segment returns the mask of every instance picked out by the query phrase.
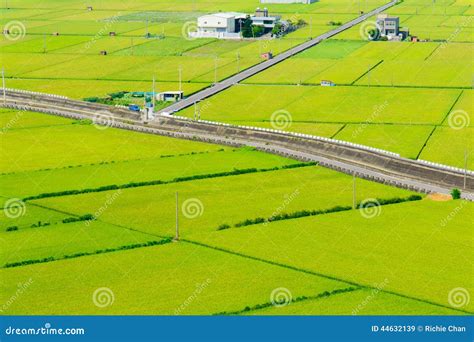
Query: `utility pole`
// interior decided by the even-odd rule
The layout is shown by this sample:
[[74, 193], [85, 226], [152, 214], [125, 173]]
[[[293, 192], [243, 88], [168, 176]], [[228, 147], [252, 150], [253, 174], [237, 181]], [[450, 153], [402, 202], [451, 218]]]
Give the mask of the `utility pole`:
[[356, 201], [356, 180], [355, 173], [353, 173], [353, 209], [355, 210], [357, 206]]
[[182, 89], [182, 67], [180, 66], [178, 70], [179, 74], [179, 90], [181, 93]]
[[218, 84], [217, 83], [217, 57], [215, 58], [214, 69], [214, 85]]
[[464, 178], [463, 187], [464, 191], [466, 189], [467, 177], [467, 173], [468, 167], [467, 169], [468, 159], [468, 154], [467, 149], [465, 149], [464, 154]]
[[43, 41], [43, 53], [46, 53], [47, 51], [47, 43], [46, 34], [44, 34]]
[[239, 74], [240, 70], [240, 51], [237, 51], [237, 71]]
[[131, 38], [131, 53], [132, 57], [134, 53], [133, 51], [134, 47], [134, 41], [132, 36]]
[[313, 29], [312, 15], [310, 18], [310, 39], [312, 39], [312, 27]]
[[152, 102], [152, 108], [151, 110], [153, 118], [154, 116], [155, 106], [156, 102], [155, 85], [156, 81], [155, 83], [155, 74], [153, 77], [153, 82], [152, 97], [153, 95]]
[[368, 87], [370, 87], [370, 66], [369, 64], [367, 76], [368, 78]]
[[175, 236], [173, 240], [174, 241], [176, 242], [179, 241], [179, 196], [177, 191], [176, 194], [176, 198], [175, 196], [176, 204], [176, 213], [175, 211], [176, 217], [175, 234]]
[[196, 121], [197, 117], [197, 103], [198, 102], [194, 101], [194, 121]]
[[3, 95], [3, 101], [5, 105], [6, 103], [6, 93], [5, 78], [4, 67], [2, 67], [2, 79]]

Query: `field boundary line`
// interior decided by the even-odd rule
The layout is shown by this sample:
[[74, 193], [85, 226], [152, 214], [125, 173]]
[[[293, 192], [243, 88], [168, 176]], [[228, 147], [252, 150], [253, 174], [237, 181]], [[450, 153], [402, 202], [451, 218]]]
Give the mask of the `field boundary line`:
[[[357, 82], [360, 80], [369, 73], [376, 68], [385, 61], [383, 59], [381, 60], [370, 68], [368, 70], [358, 77], [351, 83], [348, 85], [352, 86]], [[371, 87], [370, 83], [369, 85], [361, 85], [359, 86]]]
[[90, 256], [119, 252], [129, 250], [151, 247], [159, 246], [171, 243], [173, 238], [165, 238], [158, 241], [155, 240], [142, 243], [138, 243], [126, 245], [121, 245], [114, 247], [110, 247], [103, 249], [96, 250], [88, 252], [78, 252], [71, 254], [55, 257], [52, 256], [39, 259], [30, 259], [21, 261], [13, 262], [8, 262], [3, 265], [0, 269], [7, 269], [27, 266], [32, 265], [73, 259]]
[[[363, 289], [359, 287], [347, 287], [345, 288], [336, 289], [334, 290], [321, 292], [315, 295], [311, 295], [307, 296], [303, 295], [289, 301], [284, 305], [289, 305], [295, 303], [314, 301], [317, 301], [321, 299], [340, 295], [349, 294], [353, 292], [362, 291]], [[240, 315], [249, 312], [257, 311], [269, 308], [271, 308], [275, 305], [271, 302], [267, 302], [262, 304], [258, 304], [251, 307], [247, 307], [241, 310], [228, 312], [219, 312], [210, 315]]]
[[103, 192], [152, 186], [171, 184], [187, 182], [198, 180], [212, 179], [244, 175], [277, 171], [315, 166], [317, 164], [313, 162], [303, 162], [305, 163], [289, 164], [285, 167], [284, 166], [280, 167], [276, 166], [272, 168], [263, 168], [259, 169], [255, 168], [237, 169], [210, 174], [200, 174], [182, 177], [177, 177], [168, 181], [156, 180], [137, 182], [131, 182], [118, 185], [114, 184], [105, 185], [95, 188], [90, 188], [75, 190], [66, 190], [23, 197], [23, 201], [40, 200], [45, 198], [49, 198], [69, 196], [91, 193]]
[[427, 144], [431, 137], [437, 129], [438, 125], [435, 125], [429, 134], [427, 138], [426, 138], [424, 143], [416, 156], [416, 158], [414, 159], [418, 160], [420, 156]]
[[465, 90], [461, 90], [459, 94], [456, 98], [453, 103], [450, 107], [446, 114], [443, 118], [439, 124], [436, 124], [431, 132], [428, 136], [420, 150], [416, 157], [418, 160], [420, 156], [426, 146], [438, 127], [442, 127], [443, 124], [452, 111], [455, 106], [459, 101]]
[[208, 248], [246, 258], [281, 267], [327, 279], [344, 283], [358, 287], [362, 289], [376, 289], [381, 292], [388, 293], [396, 296], [421, 302], [432, 305], [449, 309], [468, 314], [474, 314], [472, 312], [458, 308], [454, 308], [449, 306], [428, 300], [415, 297], [384, 289], [378, 289], [373, 286], [360, 284], [350, 280], [344, 279], [310, 270], [265, 259], [219, 247], [188, 239], [181, 239], [181, 241], [203, 247], [204, 248]]

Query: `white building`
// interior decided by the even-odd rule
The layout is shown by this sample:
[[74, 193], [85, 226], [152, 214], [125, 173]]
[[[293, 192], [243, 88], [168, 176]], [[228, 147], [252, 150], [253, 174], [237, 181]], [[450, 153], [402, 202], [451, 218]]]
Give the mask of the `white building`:
[[247, 15], [243, 13], [231, 12], [222, 12], [213, 14], [205, 15], [198, 18], [197, 23], [198, 28], [197, 32], [190, 32], [188, 36], [195, 38], [207, 38], [236, 39], [240, 39], [240, 34], [241, 24], [245, 19]]
[[280, 21], [280, 17], [278, 16], [269, 16], [269, 13], [267, 8], [262, 9], [258, 8], [257, 9], [254, 16], [251, 16], [252, 24], [256, 26], [260, 26], [264, 28], [266, 32], [267, 31], [271, 31], [274, 28], [276, 23]]

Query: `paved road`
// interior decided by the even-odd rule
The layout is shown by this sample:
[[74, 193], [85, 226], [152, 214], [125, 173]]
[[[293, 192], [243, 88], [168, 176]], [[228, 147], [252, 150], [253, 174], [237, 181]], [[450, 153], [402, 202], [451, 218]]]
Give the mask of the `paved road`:
[[167, 113], [173, 113], [193, 105], [193, 104], [218, 93], [234, 85], [283, 61], [313, 46], [318, 44], [322, 41], [338, 34], [358, 24], [375, 15], [380, 13], [393, 6], [398, 2], [395, 0], [342, 25], [337, 28], [299, 45], [276, 56], [272, 59], [258, 64], [216, 84], [216, 85], [205, 89], [185, 99], [167, 107], [159, 111], [160, 114]]

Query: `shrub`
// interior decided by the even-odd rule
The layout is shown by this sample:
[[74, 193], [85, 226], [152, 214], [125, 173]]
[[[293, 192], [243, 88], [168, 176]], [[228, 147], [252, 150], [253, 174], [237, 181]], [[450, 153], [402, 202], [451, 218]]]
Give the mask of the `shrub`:
[[6, 230], [8, 232], [13, 231], [17, 231], [19, 229], [18, 226], [9, 226], [11, 227], [7, 227]]
[[461, 191], [459, 189], [455, 188], [453, 190], [452, 188], [451, 195], [453, 199], [460, 199], [461, 197]]
[[226, 224], [221, 224], [218, 228], [217, 230], [224, 230], [230, 228], [230, 225]]

